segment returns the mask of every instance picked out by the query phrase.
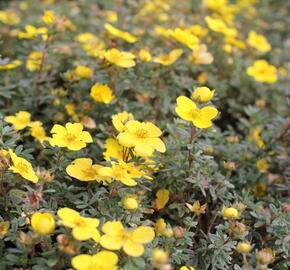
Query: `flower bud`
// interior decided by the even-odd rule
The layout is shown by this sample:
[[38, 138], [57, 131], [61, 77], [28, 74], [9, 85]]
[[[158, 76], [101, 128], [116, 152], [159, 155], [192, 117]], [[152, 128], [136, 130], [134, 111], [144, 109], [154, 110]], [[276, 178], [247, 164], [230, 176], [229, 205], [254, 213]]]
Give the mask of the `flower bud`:
[[48, 170], [45, 170], [41, 171], [39, 167], [36, 170], [36, 175], [38, 176], [39, 180], [41, 180], [45, 182], [52, 182], [54, 179], [54, 174], [50, 172], [52, 171]]
[[204, 103], [209, 102], [213, 96], [215, 90], [211, 90], [207, 87], [197, 87], [192, 94], [192, 98], [197, 101]]
[[152, 258], [154, 262], [154, 264], [160, 265], [161, 264], [166, 264], [168, 260], [168, 252], [167, 252], [163, 250], [158, 248], [154, 248], [152, 252]]
[[31, 224], [34, 231], [42, 235], [46, 235], [51, 233], [54, 231], [55, 227], [55, 222], [54, 218], [51, 214], [46, 212], [44, 213], [37, 212], [33, 214], [31, 218]]
[[271, 263], [275, 256], [275, 255], [272, 249], [270, 248], [266, 249], [264, 249], [259, 251], [257, 255], [257, 259], [260, 264], [266, 265], [270, 263]]
[[166, 228], [162, 231], [162, 235], [163, 235], [168, 238], [172, 237], [173, 235], [173, 230], [170, 228]]
[[30, 234], [26, 233], [22, 232], [24, 231], [20, 231], [19, 238], [19, 242], [23, 244], [28, 246], [33, 244], [34, 240], [35, 240], [35, 236], [32, 235], [29, 233]]
[[125, 208], [129, 210], [135, 210], [137, 209], [139, 204], [137, 200], [136, 201], [136, 196], [132, 195], [133, 196], [129, 196], [125, 198], [123, 203]]
[[214, 148], [211, 146], [207, 146], [206, 148], [205, 146], [204, 152], [207, 154], [212, 154], [214, 152]]
[[232, 136], [228, 136], [227, 139], [227, 141], [232, 144], [238, 143], [239, 141], [239, 140], [238, 136], [230, 135]]
[[246, 225], [242, 224], [244, 223], [237, 222], [233, 222], [235, 223], [231, 223], [230, 226], [231, 231], [235, 234], [239, 236], [243, 234], [246, 230]]
[[237, 219], [239, 217], [239, 213], [238, 210], [232, 207], [228, 208], [224, 207], [222, 210], [222, 212], [221, 212], [223, 216], [229, 219]]
[[73, 254], [77, 252], [78, 250], [77, 244], [74, 242], [69, 240], [69, 238], [63, 234], [61, 234], [57, 236], [58, 248], [62, 251], [69, 254]]
[[173, 228], [173, 233], [175, 238], [178, 239], [183, 238], [185, 233], [184, 227], [183, 229], [181, 226], [177, 226]]
[[250, 242], [246, 241], [247, 242], [239, 242], [236, 248], [237, 251], [241, 253], [246, 253], [250, 251], [252, 247], [251, 248]]
[[56, 20], [55, 16], [54, 16], [53, 12], [48, 10], [49, 11], [45, 11], [42, 17], [42, 22], [47, 25], [53, 24]]
[[225, 162], [224, 160], [224, 168], [227, 170], [231, 170], [229, 171], [236, 170], [236, 166], [237, 167], [235, 163], [233, 162]]
[[282, 211], [286, 213], [290, 212], [290, 205], [288, 204], [284, 204], [282, 207]]

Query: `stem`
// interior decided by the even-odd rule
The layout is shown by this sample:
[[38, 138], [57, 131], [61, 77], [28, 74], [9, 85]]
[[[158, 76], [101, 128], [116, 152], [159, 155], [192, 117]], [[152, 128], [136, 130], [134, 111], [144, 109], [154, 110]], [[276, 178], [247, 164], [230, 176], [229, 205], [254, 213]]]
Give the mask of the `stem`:
[[[192, 164], [193, 160], [193, 156], [191, 154], [191, 150], [193, 149], [189, 148], [188, 151], [187, 160], [188, 158], [188, 166], [190, 171]], [[190, 146], [193, 142], [194, 138], [196, 134], [196, 129], [193, 125], [191, 128], [191, 133], [189, 142]]]
[[242, 254], [243, 258], [244, 268], [245, 270], [249, 270], [249, 264], [246, 257], [246, 254]]

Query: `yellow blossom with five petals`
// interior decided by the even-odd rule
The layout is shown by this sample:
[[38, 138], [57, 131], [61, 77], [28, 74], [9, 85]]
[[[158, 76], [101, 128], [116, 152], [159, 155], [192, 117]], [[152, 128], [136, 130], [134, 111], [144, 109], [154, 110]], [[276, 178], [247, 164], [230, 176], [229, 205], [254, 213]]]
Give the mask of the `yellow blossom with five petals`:
[[126, 130], [119, 134], [117, 138], [120, 144], [126, 147], [134, 147], [134, 150], [138, 156], [151, 156], [155, 150], [160, 151], [158, 152], [165, 153], [166, 149], [164, 142], [159, 138], [162, 134], [162, 131], [152, 123], [148, 122], [140, 122], [136, 120], [129, 120], [125, 125]]
[[100, 243], [102, 247], [112, 250], [120, 250], [122, 247], [126, 254], [133, 257], [137, 257], [141, 256], [144, 252], [144, 248], [143, 244], [149, 243], [153, 240], [155, 235], [154, 231], [151, 227], [145, 226], [141, 226], [135, 229], [125, 229], [120, 221], [113, 221], [111, 222], [107, 222], [103, 225], [102, 230], [104, 234], [100, 239]]
[[183, 96], [181, 96], [177, 98], [177, 106], [175, 109], [176, 113], [184, 120], [186, 121], [190, 121], [194, 124], [193, 125], [199, 128], [208, 128], [212, 126], [212, 119], [216, 117], [218, 115], [218, 111], [216, 108], [209, 106], [204, 107], [200, 109], [199, 109], [193, 101], [187, 97]]
[[67, 123], [64, 127], [58, 124], [55, 124], [52, 129], [51, 132], [53, 134], [51, 140], [50, 138], [50, 143], [52, 146], [67, 147], [68, 149], [76, 151], [86, 147], [86, 143], [92, 143], [93, 141], [91, 136], [89, 132], [83, 131], [83, 125], [80, 123]]
[[65, 207], [65, 208], [58, 209], [57, 214], [61, 220], [60, 219], [60, 224], [61, 224], [67, 227], [72, 228], [72, 233], [73, 237], [77, 240], [83, 241], [91, 239], [96, 240], [94, 241], [99, 242], [100, 238], [100, 234], [97, 228], [99, 224], [99, 219], [86, 217], [82, 217], [78, 212], [72, 209]]
[[4, 119], [5, 122], [12, 124], [15, 130], [21, 130], [28, 126], [30, 123], [30, 119], [31, 115], [29, 112], [23, 111], [19, 111], [19, 112], [14, 115], [16, 116], [6, 116]]
[[38, 182], [38, 178], [33, 169], [31, 163], [26, 160], [26, 159], [19, 157], [10, 149], [9, 148], [9, 152], [13, 165], [10, 166], [9, 169], [10, 170], [21, 175], [24, 178], [34, 183], [36, 183]]
[[182, 55], [183, 51], [182, 49], [174, 49], [176, 50], [172, 50], [169, 54], [159, 54], [159, 56], [153, 58], [153, 62], [161, 64], [167, 66], [172, 64]]

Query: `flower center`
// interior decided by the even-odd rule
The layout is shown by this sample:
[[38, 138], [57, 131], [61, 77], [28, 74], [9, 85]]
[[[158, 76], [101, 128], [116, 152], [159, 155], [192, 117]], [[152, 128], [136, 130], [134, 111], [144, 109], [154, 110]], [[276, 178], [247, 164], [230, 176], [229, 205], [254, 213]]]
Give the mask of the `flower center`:
[[122, 237], [124, 242], [125, 241], [126, 241], [130, 239], [132, 234], [132, 231], [130, 230], [124, 230], [123, 233]]
[[73, 135], [75, 134], [67, 133], [66, 138], [66, 140], [70, 143], [74, 141], [75, 141], [75, 140], [77, 136]]
[[144, 138], [148, 137], [148, 131], [144, 129], [140, 129], [135, 132], [136, 136], [140, 138]]
[[85, 176], [86, 177], [90, 178], [94, 178], [96, 175], [96, 173], [94, 169], [92, 168], [85, 168], [87, 169], [83, 169], [82, 171]]

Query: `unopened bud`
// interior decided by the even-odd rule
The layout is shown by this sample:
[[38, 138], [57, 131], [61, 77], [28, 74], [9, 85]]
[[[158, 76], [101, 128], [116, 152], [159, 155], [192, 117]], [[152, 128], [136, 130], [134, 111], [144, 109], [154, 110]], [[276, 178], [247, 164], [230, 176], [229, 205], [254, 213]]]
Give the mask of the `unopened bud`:
[[266, 265], [272, 262], [275, 256], [275, 255], [272, 249], [270, 248], [266, 249], [264, 249], [259, 251], [257, 255], [257, 259], [260, 264], [265, 265]]
[[174, 237], [177, 239], [183, 238], [185, 233], [184, 227], [183, 229], [181, 226], [177, 226], [173, 228]]

